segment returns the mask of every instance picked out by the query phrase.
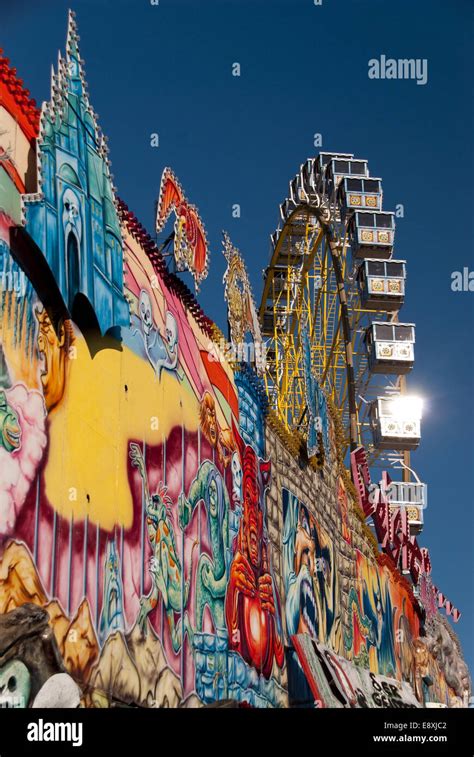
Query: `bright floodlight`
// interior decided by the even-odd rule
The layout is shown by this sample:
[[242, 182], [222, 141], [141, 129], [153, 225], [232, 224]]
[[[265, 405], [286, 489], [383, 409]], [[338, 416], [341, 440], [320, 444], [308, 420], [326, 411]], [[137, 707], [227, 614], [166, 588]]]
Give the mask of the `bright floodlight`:
[[401, 395], [391, 400], [391, 412], [394, 417], [403, 420], [420, 420], [422, 415], [423, 401], [421, 398], [415, 396]]

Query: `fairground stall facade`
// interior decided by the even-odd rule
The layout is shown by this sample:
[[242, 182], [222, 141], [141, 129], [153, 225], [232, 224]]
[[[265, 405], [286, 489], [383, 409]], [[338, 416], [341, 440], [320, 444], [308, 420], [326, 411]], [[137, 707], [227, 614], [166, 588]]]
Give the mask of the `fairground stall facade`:
[[407, 390], [407, 376], [414, 363], [415, 326], [399, 316], [405, 293], [407, 263], [394, 254], [395, 216], [382, 208], [382, 180], [370, 176], [367, 162], [348, 154], [323, 154], [302, 164], [281, 207], [259, 307], [253, 299], [244, 261], [227, 234], [222, 243], [227, 266], [222, 293], [228, 306], [229, 341], [204, 313], [176, 271], [190, 270], [197, 289], [208, 273], [209, 249], [203, 222], [170, 168], [164, 170], [157, 206], [156, 233], [151, 237], [114, 190], [105, 140], [89, 101], [74, 17], [70, 13], [65, 51], [52, 75], [51, 100], [38, 109], [6, 57], [0, 57], [0, 694], [2, 706], [196, 707], [229, 702], [255, 707], [379, 707], [468, 706], [471, 681], [448, 615], [456, 622], [460, 613], [432, 582], [429, 554], [420, 542], [428, 490], [415, 474], [409, 455], [420, 443], [420, 406]]

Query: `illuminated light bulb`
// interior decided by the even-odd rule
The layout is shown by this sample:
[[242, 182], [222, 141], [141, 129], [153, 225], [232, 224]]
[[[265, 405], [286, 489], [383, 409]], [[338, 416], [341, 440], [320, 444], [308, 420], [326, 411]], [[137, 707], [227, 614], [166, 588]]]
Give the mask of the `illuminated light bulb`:
[[401, 420], [418, 420], [422, 418], [423, 399], [419, 397], [406, 395], [402, 395], [391, 400], [391, 414], [392, 416]]

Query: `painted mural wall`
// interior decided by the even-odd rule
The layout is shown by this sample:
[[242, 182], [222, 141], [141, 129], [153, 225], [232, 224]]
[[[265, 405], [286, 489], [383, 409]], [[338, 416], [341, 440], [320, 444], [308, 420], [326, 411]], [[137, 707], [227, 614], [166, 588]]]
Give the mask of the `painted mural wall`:
[[387, 561], [377, 557], [365, 527], [356, 513], [349, 480], [339, 458], [335, 421], [320, 390], [317, 403], [324, 408], [324, 468], [301, 467], [270, 417], [262, 379], [251, 367], [215, 360], [213, 328], [184, 284], [168, 271], [155, 243], [115, 193], [105, 142], [87, 94], [74, 21], [70, 17], [65, 59], [60, 57], [50, 100], [39, 113], [24, 93], [4, 60], [0, 59], [0, 114], [7, 139], [15, 132], [15, 144], [2, 151], [0, 166], [0, 613], [0, 679], [16, 680], [5, 706], [27, 706], [43, 701], [52, 678], [61, 686], [62, 700], [86, 706], [196, 707], [227, 699], [262, 708], [312, 703], [295, 640], [303, 635], [368, 672], [410, 684], [419, 701], [450, 702], [460, 683], [449, 676], [449, 661], [420, 637], [420, 613], [409, 585]]
[[130, 327], [122, 330], [123, 343], [112, 346], [97, 331], [85, 337], [71, 319], [63, 322], [57, 334], [47, 313], [12, 258], [4, 224], [1, 254], [13, 281], [24, 281], [24, 290], [2, 288], [2, 388], [0, 396], [2, 417], [2, 492], [0, 605], [2, 613], [29, 601], [46, 607], [66, 668], [86, 686], [85, 702], [98, 706], [118, 702], [154, 705], [206, 702], [230, 696], [256, 704], [282, 704], [285, 698], [277, 679], [284, 660], [279, 598], [272, 583], [271, 558], [265, 540], [265, 492], [271, 476], [271, 466], [239, 433], [239, 397], [229, 367], [207, 361], [209, 338], [190, 316], [180, 300], [156, 274], [147, 255], [131, 234], [124, 230], [125, 290], [130, 307]]
[[[465, 663], [456, 656], [456, 641], [448, 621], [441, 617], [436, 607], [418, 601], [407, 578], [403, 576], [388, 557], [380, 552], [362, 514], [356, 508], [353, 488], [338, 455], [336, 423], [331, 410], [328, 420], [329, 426], [330, 450], [319, 472], [301, 465], [288, 451], [284, 435], [270, 420], [266, 429], [266, 447], [268, 456], [277, 462], [273, 484], [269, 490], [267, 506], [277, 580], [284, 607], [285, 645], [289, 706], [311, 706], [315, 700], [315, 688], [310, 685], [329, 668], [317, 662], [316, 657], [330, 658], [330, 669], [344, 670], [344, 677], [353, 671], [350, 688], [353, 694], [360, 686], [363, 696], [347, 696], [343, 686], [338, 700], [330, 692], [339, 686], [337, 674], [331, 685], [324, 683], [329, 703], [322, 706], [388, 706], [387, 701], [377, 695], [386, 684], [384, 679], [395, 680], [409, 688], [398, 688], [394, 706], [411, 706], [414, 701], [423, 706], [434, 701], [451, 706], [467, 706], [466, 693], [469, 687]], [[305, 650], [316, 650], [308, 659]], [[401, 696], [404, 704], [396, 704]]]
[[[12, 187], [4, 177], [10, 196], [1, 218], [1, 369], [0, 416], [2, 422], [0, 518], [0, 613], [36, 605], [46, 610], [57, 648], [55, 673], [65, 670], [80, 684], [83, 705], [193, 706], [229, 697], [256, 706], [282, 706], [287, 696], [280, 682], [284, 659], [280, 598], [275, 588], [266, 533], [265, 496], [271, 477], [271, 463], [264, 458], [261, 396], [252, 397], [252, 382], [241, 378], [242, 396], [227, 364], [211, 359], [209, 331], [195, 300], [176, 277], [168, 275], [156, 247], [130, 211], [116, 199], [104, 140], [88, 100], [74, 22], [70, 17], [66, 53], [55, 72], [51, 102], [45, 104], [36, 125], [37, 191], [25, 194], [26, 186]], [[42, 256], [57, 285], [57, 302], [44, 302], [14, 257], [11, 231], [22, 220], [32, 255]], [[47, 674], [33, 670], [18, 701], [31, 705]], [[259, 417], [260, 439], [250, 431], [250, 412]], [[10, 207], [23, 207], [23, 218], [8, 213]]]

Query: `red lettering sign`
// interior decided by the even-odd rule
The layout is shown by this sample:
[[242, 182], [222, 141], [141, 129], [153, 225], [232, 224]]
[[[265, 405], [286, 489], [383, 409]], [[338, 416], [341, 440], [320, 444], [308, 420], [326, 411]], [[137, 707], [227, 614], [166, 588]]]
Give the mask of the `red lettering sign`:
[[[411, 537], [407, 511], [406, 507], [396, 508], [390, 508], [390, 488], [391, 480], [388, 472], [383, 472], [380, 485], [372, 484], [367, 461], [367, 455], [364, 447], [360, 446], [351, 453], [351, 469], [353, 481], [356, 489], [358, 502], [366, 517], [372, 517], [376, 535], [382, 551], [389, 555], [402, 572], [409, 573], [414, 585], [418, 584], [421, 572], [427, 576], [431, 574], [432, 567], [428, 549], [419, 547], [416, 537]], [[454, 622], [458, 621], [461, 613], [437, 588], [433, 586], [433, 596], [438, 598], [438, 608], [445, 608], [446, 614], [453, 617]]]

